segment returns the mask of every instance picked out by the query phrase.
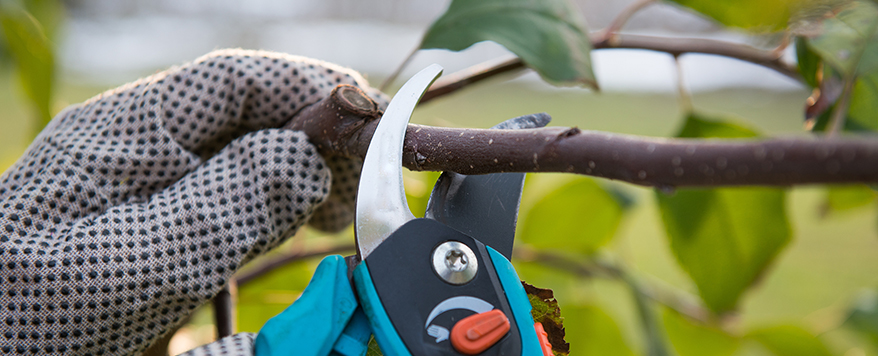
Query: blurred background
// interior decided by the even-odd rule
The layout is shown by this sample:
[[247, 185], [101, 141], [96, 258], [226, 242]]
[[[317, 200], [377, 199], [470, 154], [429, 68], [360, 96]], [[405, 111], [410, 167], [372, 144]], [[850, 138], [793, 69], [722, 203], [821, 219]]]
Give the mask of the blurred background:
[[[420, 0], [152, 0], [66, 0], [50, 35], [56, 54], [57, 77], [52, 104], [54, 112], [126, 82], [196, 58], [214, 49], [236, 47], [287, 52], [334, 62], [362, 72], [377, 87], [417, 47], [428, 25], [444, 11], [450, 1]], [[413, 122], [438, 126], [487, 127], [511, 117], [546, 111], [554, 118], [551, 125], [653, 136], [674, 136], [684, 119], [678, 96], [680, 85], [692, 93], [691, 100], [697, 111], [736, 120], [769, 135], [803, 135], [803, 106], [811, 91], [796, 81], [765, 68], [736, 60], [708, 55], [683, 55], [677, 63], [671, 55], [639, 50], [599, 50], [592, 55], [601, 93], [579, 88], [556, 88], [544, 83], [534, 73], [493, 79], [423, 106], [414, 113]], [[833, 330], [844, 321], [847, 308], [878, 282], [878, 262], [874, 204], [844, 212], [826, 213], [823, 187], [803, 187], [790, 190], [788, 208], [795, 237], [757, 287], [745, 295], [740, 311], [730, 323], [732, 332], [781, 323], [796, 324], [821, 337], [835, 354], [850, 356], [874, 354], [853, 335]], [[626, 288], [612, 281], [583, 278], [523, 261], [517, 265], [523, 278], [537, 286], [554, 289], [565, 316], [573, 355], [586, 353], [599, 331], [592, 329], [605, 315], [610, 327], [618, 329], [617, 354], [642, 354], [644, 341]], [[654, 284], [680, 290], [685, 295], [696, 295], [695, 287], [678, 265], [669, 251], [652, 190], [605, 181], [598, 181], [633, 200], [609, 247], [598, 254], [625, 263], [632, 273]], [[699, 16], [669, 4], [656, 3], [637, 13], [621, 32], [661, 36], [713, 38], [771, 49], [781, 42], [779, 36], [758, 36], [728, 31]], [[239, 330], [256, 332], [265, 320], [281, 311], [300, 294], [318, 260], [309, 260], [286, 267], [240, 289]], [[0, 162], [5, 170], [22, 153], [32, 138], [33, 114], [7, 60], [0, 74]], [[513, 56], [494, 43], [480, 43], [462, 52], [431, 50], [418, 52], [399, 78], [399, 82], [429, 63], [440, 63], [448, 73], [491, 59]], [[632, 1], [576, 0], [591, 32], [602, 29]], [[204, 310], [171, 342], [173, 354], [213, 340], [210, 311]], [[553, 187], [573, 179], [563, 174], [530, 174], [521, 211], [525, 211]], [[351, 243], [351, 232], [329, 236], [305, 230], [281, 250], [302, 250]], [[413, 210], [422, 209], [436, 174], [414, 172], [406, 178]], [[732, 349], [728, 354], [759, 354], [745, 345]]]

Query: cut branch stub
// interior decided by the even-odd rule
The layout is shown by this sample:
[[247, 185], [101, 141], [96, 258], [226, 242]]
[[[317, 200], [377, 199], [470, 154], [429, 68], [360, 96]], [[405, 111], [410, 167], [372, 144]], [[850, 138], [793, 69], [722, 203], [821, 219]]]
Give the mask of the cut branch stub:
[[[443, 128], [409, 124], [405, 138], [403, 164], [411, 170], [453, 171], [463, 174], [482, 174], [502, 172], [565, 172], [589, 175], [624, 181], [640, 185], [661, 187], [766, 185], [783, 186], [801, 184], [836, 183], [878, 183], [878, 140], [870, 137], [822, 138], [778, 138], [755, 140], [675, 139], [643, 137], [558, 127], [518, 130]], [[325, 155], [338, 154], [350, 157], [364, 157], [380, 115], [376, 105], [370, 106], [371, 100], [355, 87], [344, 89], [340, 87], [331, 96], [304, 110], [290, 124], [290, 128], [303, 130]]]
[[[345, 150], [347, 142], [359, 140], [358, 136], [365, 124], [374, 121], [377, 125], [377, 120], [383, 113], [379, 108], [378, 104], [370, 98], [358, 87], [350, 85], [338, 85], [329, 96], [312, 105], [308, 106], [296, 115], [284, 128], [305, 132], [312, 142], [322, 154], [327, 155], [340, 154], [346, 156], [356, 156]], [[368, 141], [371, 137], [371, 133], [366, 140], [368, 148]], [[366, 155], [357, 155], [362, 158]]]

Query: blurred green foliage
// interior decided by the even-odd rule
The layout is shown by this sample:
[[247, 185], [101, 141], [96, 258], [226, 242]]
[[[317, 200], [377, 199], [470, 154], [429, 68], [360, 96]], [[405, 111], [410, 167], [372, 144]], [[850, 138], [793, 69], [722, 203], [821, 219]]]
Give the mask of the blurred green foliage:
[[[1, 0], [0, 5], [0, 28], [2, 32], [4, 41], [0, 44], [6, 48], [0, 48], [4, 56], [8, 54], [14, 61], [20, 83], [24, 91], [36, 112], [34, 132], [38, 132], [52, 119], [52, 99], [55, 70], [55, 58], [53, 45], [50, 41], [49, 36], [60, 23], [61, 14], [63, 10], [60, 2], [53, 0], [35, 0], [20, 2], [9, 0]], [[50, 24], [49, 28], [44, 28], [43, 23]]]
[[[858, 289], [876, 288], [875, 190], [866, 186], [784, 189], [761, 188], [648, 190], [590, 178], [530, 175], [523, 198], [518, 242], [520, 250], [553, 254], [583, 263], [574, 271], [531, 260], [525, 252], [514, 261], [521, 276], [534, 285], [555, 290], [574, 355], [878, 355], [878, 303], [873, 289], [856, 303], [851, 302]], [[553, 124], [638, 134], [700, 138], [757, 137], [755, 126], [772, 134], [797, 132], [801, 126], [800, 109], [806, 93], [772, 93], [735, 90], [693, 95], [698, 111], [723, 112], [720, 119], [682, 111], [670, 96], [635, 94], [593, 94], [504, 84], [470, 89], [468, 95], [445, 98], [418, 110], [420, 123], [483, 127], [524, 113], [547, 111], [556, 118]], [[454, 1], [448, 11], [428, 30], [420, 47], [460, 50], [482, 40], [493, 40], [507, 47], [551, 82], [594, 83], [587, 34], [575, 8], [565, 1]], [[830, 12], [809, 18], [820, 32], [795, 39], [799, 70], [805, 82], [817, 90], [851, 82], [847, 129], [878, 130], [878, 4], [862, 1], [842, 1]], [[44, 126], [59, 100], [78, 101], [101, 90], [67, 82], [57, 87], [52, 39], [64, 11], [57, 0], [0, 1], [0, 66], [2, 83], [11, 83], [13, 73], [34, 111], [31, 129]], [[307, 284], [318, 260], [312, 259], [285, 266], [239, 289], [238, 320], [240, 330], [253, 332], [295, 300]], [[724, 25], [758, 31], [786, 29], [799, 3], [791, 0], [743, 1], [676, 0]], [[21, 118], [28, 115], [12, 100], [10, 87], [0, 87], [0, 108], [9, 140], [4, 140], [2, 163], [8, 167], [10, 152], [20, 153]], [[421, 216], [437, 173], [411, 172], [406, 174], [407, 195], [414, 214]], [[306, 245], [340, 244], [354, 240], [350, 231], [329, 236], [307, 231]], [[833, 337], [838, 330], [853, 332], [872, 343]], [[838, 98], [831, 98], [818, 129], [825, 128]], [[847, 213], [829, 220], [818, 219], [820, 210]], [[728, 112], [751, 119], [746, 124], [726, 118]]]
[[542, 249], [551, 249], [572, 253], [587, 255], [606, 245], [615, 234], [622, 217], [624, 209], [618, 199], [590, 178], [581, 177], [562, 185], [539, 200], [525, 213], [521, 214], [523, 218], [521, 231], [517, 237], [520, 241]]
[[[871, 131], [878, 130], [878, 4], [865, 0], [846, 2], [838, 7], [833, 14], [820, 21], [814, 26], [820, 26], [821, 30], [819, 34], [801, 39], [798, 43], [807, 47], [798, 50], [798, 57], [801, 64], [799, 69], [808, 84], [823, 91], [822, 95], [843, 90], [839, 96], [848, 96], [850, 100], [846, 113], [845, 127], [849, 129]], [[835, 99], [830, 99], [833, 105], [826, 111], [814, 129], [824, 130], [831, 113], [835, 110]]]
[[831, 354], [824, 344], [812, 334], [798, 326], [786, 325], [779, 325], [752, 331], [745, 337], [758, 341], [761, 345], [774, 354], [778, 356], [831, 356]]
[[727, 26], [744, 28], [753, 31], [778, 31], [786, 28], [792, 15], [796, 9], [808, 2], [800, 0], [745, 0], [741, 1], [721, 0], [672, 0], [672, 1], [713, 19]]

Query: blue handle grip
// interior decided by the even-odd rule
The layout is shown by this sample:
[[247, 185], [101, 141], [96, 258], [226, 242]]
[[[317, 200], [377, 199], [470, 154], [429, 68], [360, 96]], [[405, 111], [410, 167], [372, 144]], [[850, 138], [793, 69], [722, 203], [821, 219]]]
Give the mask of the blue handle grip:
[[[534, 326], [534, 321], [531, 314], [532, 307], [518, 276], [511, 263], [501, 254], [492, 248], [487, 247], [491, 259], [510, 306], [521, 336], [522, 355], [531, 356], [543, 354]], [[361, 305], [369, 319], [375, 338], [385, 355], [392, 356], [412, 356], [391, 322], [378, 295], [365, 261], [355, 268], [353, 276]]]
[[390, 320], [378, 295], [365, 262], [361, 262], [354, 270], [353, 275], [361, 306], [369, 319], [373, 334], [381, 349], [384, 355], [391, 356], [411, 356], [411, 354], [405, 346]]
[[522, 355], [544, 355], [534, 326], [535, 323], [531, 313], [532, 307], [520, 279], [510, 261], [501, 254], [489, 246], [486, 246], [509, 303], [520, 332], [522, 348]]

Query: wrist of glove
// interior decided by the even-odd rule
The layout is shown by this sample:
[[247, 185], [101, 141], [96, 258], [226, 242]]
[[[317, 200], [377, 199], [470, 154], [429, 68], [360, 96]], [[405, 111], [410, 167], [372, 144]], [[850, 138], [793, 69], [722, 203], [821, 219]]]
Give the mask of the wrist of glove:
[[0, 351], [69, 354], [138, 354], [219, 291], [239, 266], [282, 242], [312, 217], [318, 228], [336, 230], [350, 224], [360, 162], [338, 157], [323, 159], [302, 133], [280, 128], [301, 109], [322, 99], [338, 84], [356, 84], [383, 106], [388, 101], [355, 72], [320, 61], [268, 52], [225, 50], [105, 93], [59, 114], [31, 145], [23, 157], [0, 178], [0, 321], [7, 325]]

